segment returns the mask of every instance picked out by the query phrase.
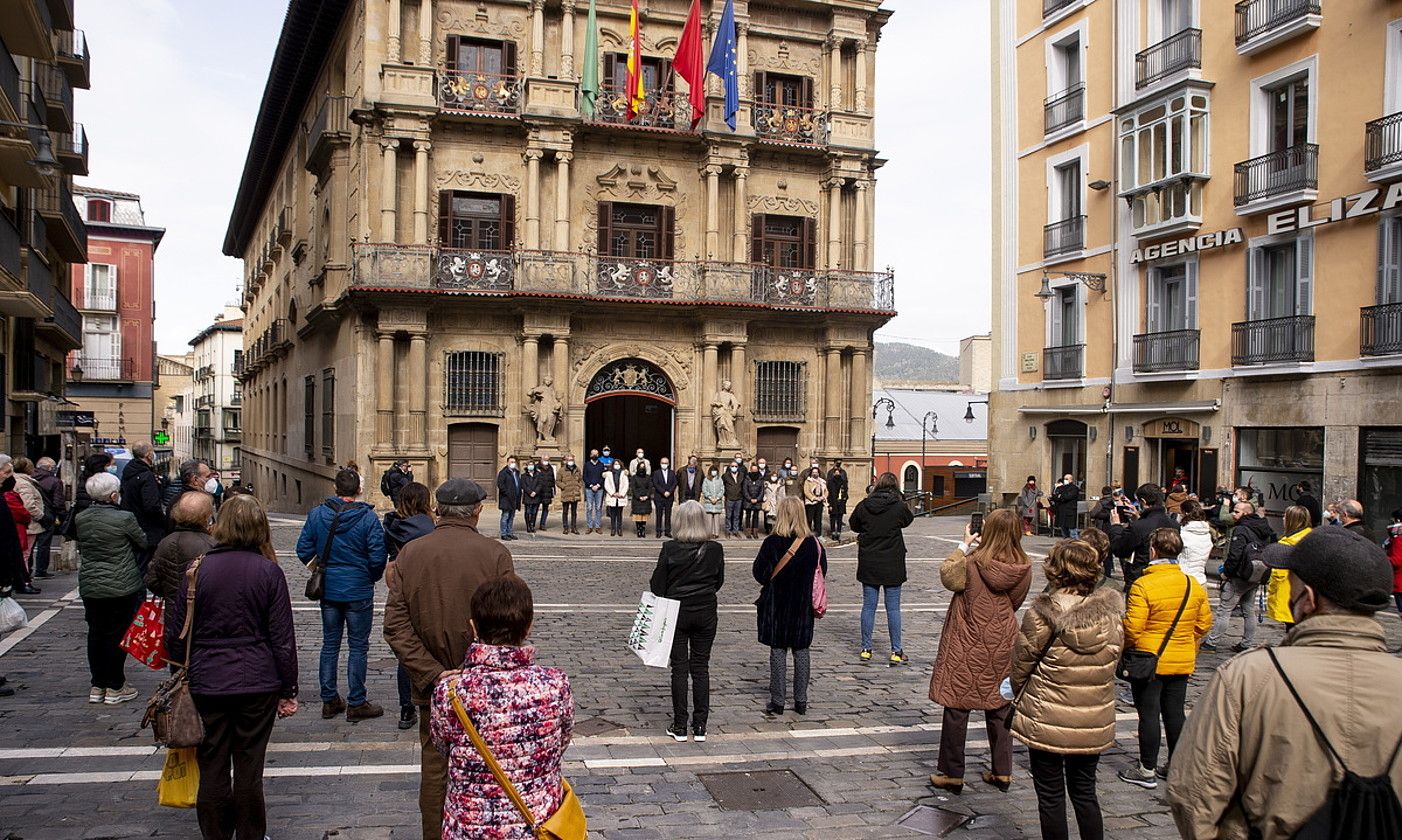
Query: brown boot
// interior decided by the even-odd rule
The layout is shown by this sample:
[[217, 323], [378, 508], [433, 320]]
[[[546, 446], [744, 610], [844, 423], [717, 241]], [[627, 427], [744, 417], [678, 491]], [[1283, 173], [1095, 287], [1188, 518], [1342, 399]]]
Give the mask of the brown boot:
[[998, 789], [1003, 792], [1007, 792], [1010, 788], [1012, 780], [1011, 776], [996, 775], [988, 771], [984, 771], [981, 778], [986, 783]]
[[930, 776], [930, 782], [933, 787], [950, 792], [956, 795], [962, 795], [963, 780], [938, 774], [934, 774]]
[[322, 719], [330, 719], [336, 717], [346, 710], [346, 701], [338, 696], [335, 700], [323, 702], [322, 709]]
[[358, 705], [348, 707], [346, 711], [346, 720], [353, 721], [369, 719], [380, 717], [384, 714], [384, 708], [368, 701]]

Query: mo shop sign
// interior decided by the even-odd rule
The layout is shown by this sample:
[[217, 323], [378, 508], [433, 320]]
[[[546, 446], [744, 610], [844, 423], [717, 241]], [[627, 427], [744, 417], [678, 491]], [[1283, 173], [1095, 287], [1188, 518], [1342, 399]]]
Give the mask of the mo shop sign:
[[[1267, 217], [1267, 235], [1278, 235], [1372, 215], [1402, 207], [1402, 183], [1394, 183], [1385, 190], [1376, 188], [1332, 200], [1328, 203], [1279, 211]], [[1241, 227], [1201, 234], [1197, 236], [1133, 249], [1129, 263], [1134, 264], [1185, 254], [1209, 250], [1244, 242], [1244, 235]]]

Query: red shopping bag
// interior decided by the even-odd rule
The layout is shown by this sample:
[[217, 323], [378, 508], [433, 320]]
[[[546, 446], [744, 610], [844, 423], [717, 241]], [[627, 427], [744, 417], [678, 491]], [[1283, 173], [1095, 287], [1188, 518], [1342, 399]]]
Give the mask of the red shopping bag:
[[163, 602], [153, 598], [142, 603], [121, 642], [120, 647], [149, 668], [158, 670], [166, 666], [167, 661], [164, 637]]

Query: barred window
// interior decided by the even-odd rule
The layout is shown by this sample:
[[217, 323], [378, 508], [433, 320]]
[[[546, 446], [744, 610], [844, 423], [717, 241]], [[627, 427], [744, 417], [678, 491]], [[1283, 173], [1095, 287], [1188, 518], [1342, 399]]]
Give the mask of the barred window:
[[762, 361], [757, 363], [754, 414], [757, 419], [780, 420], [803, 420], [805, 413], [805, 392], [806, 366], [804, 362], [781, 361]]
[[480, 416], [499, 416], [503, 415], [501, 374], [503, 365], [503, 354], [479, 351], [453, 351], [447, 353], [445, 359], [445, 396], [444, 409], [446, 413]]
[[334, 411], [335, 389], [335, 374], [334, 369], [324, 369], [322, 377], [322, 455], [331, 460], [334, 456]]

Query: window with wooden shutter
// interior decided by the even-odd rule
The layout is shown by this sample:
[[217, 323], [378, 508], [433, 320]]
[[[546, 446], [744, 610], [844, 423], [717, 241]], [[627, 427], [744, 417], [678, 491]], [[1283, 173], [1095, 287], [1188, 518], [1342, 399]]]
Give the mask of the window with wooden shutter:
[[612, 228], [613, 202], [599, 201], [597, 207], [597, 221], [598, 233], [597, 252], [601, 255], [612, 255]]
[[660, 260], [671, 262], [674, 258], [675, 222], [675, 213], [674, 208], [667, 206], [662, 206], [659, 214], [658, 237], [659, 244], [657, 256]]
[[1377, 303], [1382, 304], [1402, 303], [1402, 216], [1383, 217], [1379, 225], [1377, 293]]
[[446, 61], [448, 70], [457, 72], [490, 75], [514, 75], [516, 71], [516, 46], [515, 42], [473, 38], [451, 34], [447, 40]]
[[503, 251], [512, 249], [514, 243], [514, 196], [502, 194], [489, 194], [458, 191], [442, 191], [439, 197], [439, 243], [444, 248]]
[[673, 256], [673, 243], [675, 223], [673, 208], [640, 204], [601, 202], [599, 212], [600, 254], [612, 257], [671, 260]]
[[335, 370], [328, 368], [323, 371], [322, 378], [322, 454], [328, 459], [332, 459], [334, 455], [335, 429], [334, 423], [335, 379]]

